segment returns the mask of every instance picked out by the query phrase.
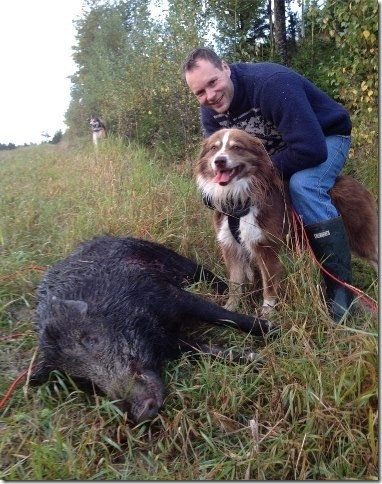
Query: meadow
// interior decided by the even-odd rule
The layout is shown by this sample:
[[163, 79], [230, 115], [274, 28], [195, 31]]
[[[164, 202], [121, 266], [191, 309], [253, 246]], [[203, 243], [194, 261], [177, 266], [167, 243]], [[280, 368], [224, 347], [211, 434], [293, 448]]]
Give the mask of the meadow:
[[[378, 317], [361, 306], [351, 325], [332, 325], [323, 302], [319, 271], [305, 247], [300, 253], [291, 243], [282, 253], [285, 269], [278, 311], [271, 317], [283, 327], [279, 338], [267, 343], [234, 330], [208, 327], [192, 328], [192, 332], [230, 348], [251, 347], [261, 355], [261, 363], [227, 364], [218, 358], [205, 356], [194, 358], [187, 355], [167, 364], [164, 377], [168, 391], [163, 410], [153, 421], [134, 425], [114, 404], [103, 397], [85, 394], [63, 375], [55, 371], [49, 383], [35, 388], [28, 384], [28, 376], [16, 386], [0, 410], [0, 479], [10, 480], [307, 480], [378, 479]], [[37, 357], [37, 340], [33, 327], [36, 288], [46, 268], [69, 253], [77, 243], [98, 234], [132, 235], [160, 242], [203, 264], [224, 278], [224, 266], [214, 238], [210, 210], [204, 207], [196, 191], [191, 158], [171, 162], [165, 155], [110, 137], [96, 152], [89, 141], [25, 147], [0, 153], [0, 345], [0, 393], [3, 397], [19, 374], [31, 368]], [[375, 274], [363, 261], [354, 260], [354, 285], [377, 301], [378, 287]], [[376, 193], [378, 173], [364, 164], [349, 163], [349, 168]], [[254, 287], [243, 301], [241, 311], [250, 314], [259, 298], [259, 287]], [[215, 300], [207, 287], [189, 288]], [[366, 142], [365, 157], [375, 156]]]

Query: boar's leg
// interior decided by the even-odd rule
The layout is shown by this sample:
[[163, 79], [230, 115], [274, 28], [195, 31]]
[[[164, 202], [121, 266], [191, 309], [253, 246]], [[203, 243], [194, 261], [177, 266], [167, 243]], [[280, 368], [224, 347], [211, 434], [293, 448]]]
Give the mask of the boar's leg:
[[267, 320], [230, 311], [197, 295], [184, 291], [183, 294], [177, 302], [179, 305], [179, 310], [182, 314], [182, 316], [190, 320], [197, 320], [223, 326], [228, 326], [239, 329], [247, 333], [258, 336], [266, 334], [276, 329], [276, 326]]

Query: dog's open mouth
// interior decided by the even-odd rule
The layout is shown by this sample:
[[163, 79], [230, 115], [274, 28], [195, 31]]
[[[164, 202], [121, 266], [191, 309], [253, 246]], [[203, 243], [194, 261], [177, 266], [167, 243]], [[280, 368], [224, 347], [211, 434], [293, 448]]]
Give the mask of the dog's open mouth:
[[216, 183], [218, 183], [223, 186], [228, 185], [238, 174], [241, 170], [241, 166], [237, 166], [233, 168], [225, 170], [218, 170], [215, 172], [215, 176], [212, 181]]

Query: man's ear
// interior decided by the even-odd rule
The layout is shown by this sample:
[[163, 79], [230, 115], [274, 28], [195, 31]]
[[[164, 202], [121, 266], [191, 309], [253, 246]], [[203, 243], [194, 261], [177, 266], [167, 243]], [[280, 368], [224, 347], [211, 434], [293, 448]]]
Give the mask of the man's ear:
[[231, 74], [231, 70], [228, 64], [223, 59], [222, 64], [223, 71], [226, 71], [229, 75]]

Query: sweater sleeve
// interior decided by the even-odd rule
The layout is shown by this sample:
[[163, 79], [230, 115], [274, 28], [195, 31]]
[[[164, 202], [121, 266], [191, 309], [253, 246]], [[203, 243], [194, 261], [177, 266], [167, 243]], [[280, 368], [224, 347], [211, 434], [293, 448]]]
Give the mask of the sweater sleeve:
[[319, 165], [327, 159], [327, 149], [324, 134], [317, 118], [307, 97], [302, 80], [299, 76], [288, 73], [278, 73], [265, 80], [260, 92], [260, 108], [265, 118], [272, 121], [286, 144], [286, 148], [270, 156], [272, 160], [279, 170], [285, 177], [289, 177], [297, 171]]

